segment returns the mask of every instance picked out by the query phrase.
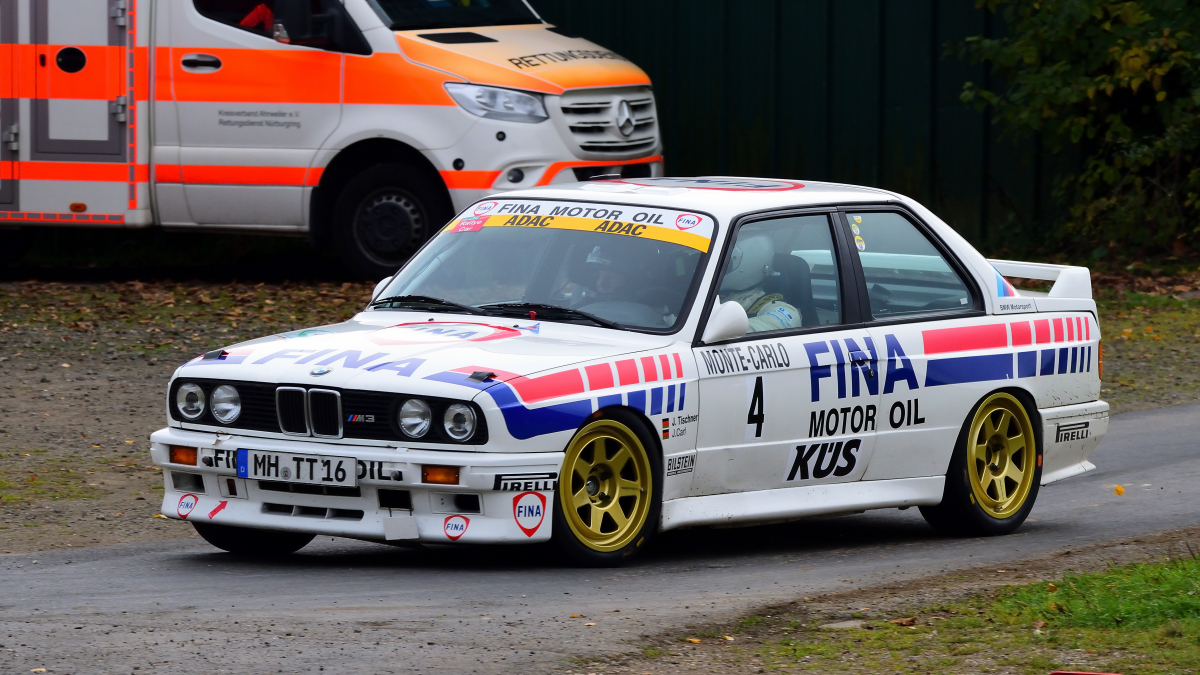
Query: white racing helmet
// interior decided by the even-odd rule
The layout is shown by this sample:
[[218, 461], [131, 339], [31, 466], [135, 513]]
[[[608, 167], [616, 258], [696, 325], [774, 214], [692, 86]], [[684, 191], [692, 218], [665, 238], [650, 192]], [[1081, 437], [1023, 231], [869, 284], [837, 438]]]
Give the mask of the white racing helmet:
[[761, 283], [769, 271], [774, 255], [774, 246], [769, 236], [765, 234], [752, 234], [736, 241], [727, 270], [721, 282], [720, 292], [733, 292], [742, 291]]

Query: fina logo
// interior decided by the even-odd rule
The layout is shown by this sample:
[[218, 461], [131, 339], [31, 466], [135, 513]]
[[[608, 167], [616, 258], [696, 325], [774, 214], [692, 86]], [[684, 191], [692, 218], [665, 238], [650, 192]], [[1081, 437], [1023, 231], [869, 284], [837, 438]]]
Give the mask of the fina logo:
[[450, 515], [444, 521], [444, 531], [446, 535], [450, 540], [455, 541], [462, 537], [465, 533], [469, 525], [469, 518], [459, 515]]
[[678, 216], [675, 222], [675, 226], [680, 230], [686, 230], [691, 229], [699, 225], [702, 220], [702, 217], [698, 215], [685, 213]]
[[321, 367], [317, 367], [310, 370], [310, 375], [315, 376], [322, 376], [330, 373], [332, 370], [331, 368]]
[[498, 206], [498, 202], [492, 201], [478, 204], [473, 211], [473, 215], [480, 216], [488, 214]]
[[543, 522], [546, 504], [545, 496], [537, 492], [525, 492], [514, 497], [513, 502], [513, 511], [516, 524], [527, 537], [532, 537]]

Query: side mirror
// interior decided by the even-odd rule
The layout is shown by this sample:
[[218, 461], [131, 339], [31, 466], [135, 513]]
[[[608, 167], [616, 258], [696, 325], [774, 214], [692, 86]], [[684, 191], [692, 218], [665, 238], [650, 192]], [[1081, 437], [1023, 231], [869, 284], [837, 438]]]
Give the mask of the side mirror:
[[371, 297], [371, 301], [374, 301], [392, 280], [395, 277], [387, 277], [379, 282], [375, 287]]
[[744, 336], [749, 330], [748, 316], [745, 310], [739, 303], [732, 301], [722, 303], [718, 304], [711, 313], [701, 339], [704, 345]]

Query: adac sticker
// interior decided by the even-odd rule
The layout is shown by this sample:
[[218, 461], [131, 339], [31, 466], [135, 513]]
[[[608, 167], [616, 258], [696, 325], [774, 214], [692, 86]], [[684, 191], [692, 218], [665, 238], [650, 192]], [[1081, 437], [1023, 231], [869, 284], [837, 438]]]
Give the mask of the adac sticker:
[[513, 497], [513, 510], [514, 518], [518, 526], [528, 537], [532, 537], [539, 528], [544, 519], [546, 500], [545, 496], [537, 492], [525, 492]]
[[447, 537], [452, 541], [456, 541], [464, 535], [469, 525], [469, 519], [461, 515], [453, 515], [447, 517], [444, 521], [444, 531]]
[[857, 235], [854, 238], [856, 248], [860, 251], [866, 251], [866, 245], [864, 240], [861, 236]]
[[459, 322], [416, 322], [396, 325], [376, 332], [367, 337], [373, 342], [382, 345], [440, 344], [462, 342], [480, 342], [521, 336], [521, 331], [513, 328], [480, 323]]
[[194, 510], [198, 503], [198, 499], [197, 495], [189, 493], [182, 496], [179, 501], [177, 507], [177, 514], [183, 519], [187, 519], [188, 515]]
[[477, 204], [472, 212], [476, 216], [483, 216], [489, 214], [498, 206], [498, 202], [494, 201], [490, 201]]

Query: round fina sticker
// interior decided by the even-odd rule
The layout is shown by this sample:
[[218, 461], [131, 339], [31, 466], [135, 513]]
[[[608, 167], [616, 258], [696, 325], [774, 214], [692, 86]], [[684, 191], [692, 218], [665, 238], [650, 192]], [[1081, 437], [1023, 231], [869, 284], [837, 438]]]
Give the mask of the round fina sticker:
[[514, 518], [518, 526], [528, 537], [532, 537], [543, 522], [546, 504], [545, 496], [537, 492], [525, 492], [515, 496], [513, 500], [513, 508]]
[[198, 499], [197, 495], [188, 493], [182, 496], [178, 502], [177, 513], [182, 519], [186, 519], [190, 513], [194, 510], [198, 503]]
[[498, 206], [498, 202], [492, 201], [488, 202], [484, 202], [479, 204], [474, 208], [473, 213], [476, 216], [482, 216], [490, 213]]
[[459, 515], [453, 515], [447, 517], [444, 521], [444, 531], [447, 537], [452, 541], [456, 541], [464, 535], [469, 525], [469, 518]]
[[675, 225], [679, 230], [686, 230], [691, 229], [700, 224], [703, 219], [702, 217], [698, 215], [685, 213], [680, 215], [676, 218]]
[[436, 322], [418, 322], [397, 325], [377, 331], [368, 337], [371, 341], [381, 345], [449, 344], [465, 342], [478, 342], [517, 337], [521, 336], [521, 331], [513, 328], [480, 323]]
[[624, 183], [652, 187], [677, 188], [734, 191], [785, 191], [801, 189], [805, 186], [801, 183], [793, 181], [726, 177], [682, 178], [667, 178], [648, 178], [620, 181]]

